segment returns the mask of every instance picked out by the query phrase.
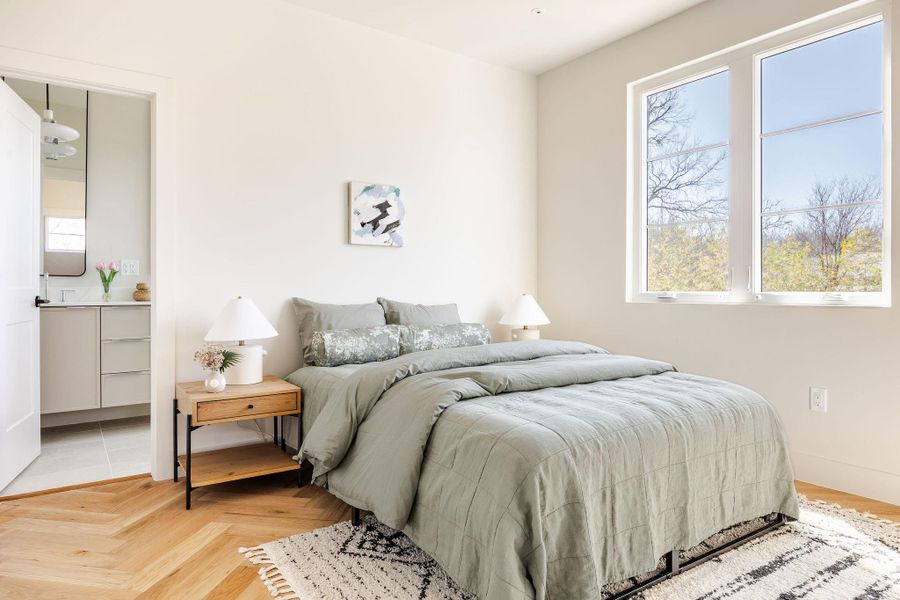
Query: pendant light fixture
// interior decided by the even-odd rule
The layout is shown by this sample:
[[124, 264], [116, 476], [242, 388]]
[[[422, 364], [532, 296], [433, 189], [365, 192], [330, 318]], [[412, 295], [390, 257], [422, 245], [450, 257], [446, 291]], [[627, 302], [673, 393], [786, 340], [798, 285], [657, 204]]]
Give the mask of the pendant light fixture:
[[49, 84], [46, 84], [46, 104], [41, 125], [41, 133], [42, 139], [41, 148], [42, 156], [50, 160], [57, 160], [75, 155], [77, 150], [74, 146], [65, 143], [79, 138], [80, 134], [76, 129], [56, 122], [53, 112], [50, 108], [49, 91]]

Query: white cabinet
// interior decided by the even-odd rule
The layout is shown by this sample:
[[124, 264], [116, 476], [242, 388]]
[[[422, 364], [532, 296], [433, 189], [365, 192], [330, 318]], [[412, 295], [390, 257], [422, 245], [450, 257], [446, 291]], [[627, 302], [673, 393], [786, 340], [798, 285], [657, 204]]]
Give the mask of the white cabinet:
[[148, 306], [69, 306], [41, 308], [41, 414], [148, 403], [150, 398], [150, 310]]
[[101, 326], [101, 339], [107, 340], [122, 339], [150, 339], [150, 312], [149, 307], [141, 306], [111, 306], [101, 308], [102, 313]]
[[126, 372], [101, 375], [101, 394], [103, 407], [122, 406], [150, 402], [150, 371], [140, 371], [136, 372]]
[[115, 339], [113, 340], [101, 340], [101, 374], [109, 374], [150, 370], [150, 340]]
[[41, 414], [90, 409], [100, 407], [100, 309], [95, 307], [78, 307], [42, 308], [40, 312], [41, 342]]

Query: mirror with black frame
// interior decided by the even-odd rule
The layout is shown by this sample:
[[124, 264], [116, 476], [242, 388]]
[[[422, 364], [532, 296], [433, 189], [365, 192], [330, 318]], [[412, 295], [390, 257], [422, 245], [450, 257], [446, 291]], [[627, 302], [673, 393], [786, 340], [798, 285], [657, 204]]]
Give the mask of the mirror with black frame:
[[4, 81], [42, 117], [41, 163], [42, 167], [42, 229], [44, 270], [52, 276], [82, 276], [86, 270], [87, 225], [86, 219], [87, 162], [89, 94], [86, 90], [6, 77]]

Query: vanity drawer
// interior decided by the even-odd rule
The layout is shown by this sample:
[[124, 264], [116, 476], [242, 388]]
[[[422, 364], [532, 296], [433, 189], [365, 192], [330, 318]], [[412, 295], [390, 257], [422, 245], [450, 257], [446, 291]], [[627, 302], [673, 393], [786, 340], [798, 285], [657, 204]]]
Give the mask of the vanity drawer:
[[256, 414], [268, 414], [294, 411], [298, 410], [298, 396], [296, 392], [246, 398], [226, 400], [217, 400], [197, 403], [197, 423], [241, 418]]
[[150, 403], [150, 371], [141, 371], [139, 372], [130, 372], [101, 375], [101, 408]]
[[106, 374], [150, 370], [150, 339], [142, 340], [105, 340], [101, 342], [101, 373]]
[[128, 338], [143, 338], [150, 337], [150, 309], [146, 306], [116, 306], [101, 308], [101, 339], [106, 340]]

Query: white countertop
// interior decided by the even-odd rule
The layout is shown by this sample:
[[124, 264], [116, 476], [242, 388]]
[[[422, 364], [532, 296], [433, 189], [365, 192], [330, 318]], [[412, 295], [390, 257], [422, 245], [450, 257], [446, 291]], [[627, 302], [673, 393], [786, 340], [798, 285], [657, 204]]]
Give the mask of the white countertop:
[[120, 306], [150, 306], [152, 301], [140, 301], [127, 300], [123, 301], [81, 301], [63, 302], [53, 301], [41, 305], [41, 308], [55, 308], [76, 307], [83, 306], [87, 307]]

